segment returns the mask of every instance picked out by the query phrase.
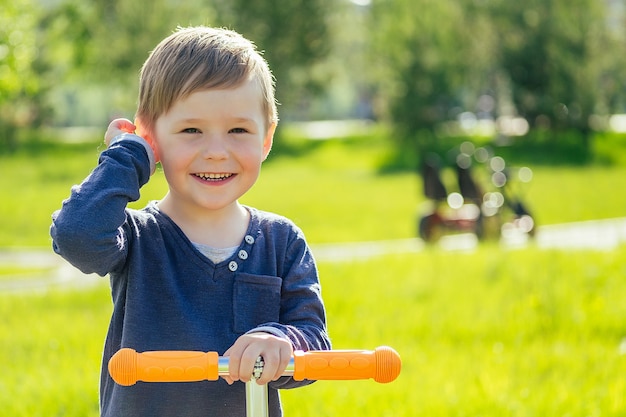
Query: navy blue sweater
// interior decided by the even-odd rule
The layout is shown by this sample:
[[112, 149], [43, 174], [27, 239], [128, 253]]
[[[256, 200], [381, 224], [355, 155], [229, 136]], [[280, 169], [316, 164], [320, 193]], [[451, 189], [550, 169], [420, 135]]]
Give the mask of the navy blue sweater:
[[[138, 199], [140, 187], [150, 178], [149, 156], [141, 142], [121, 139], [102, 153], [98, 165], [82, 184], [73, 187], [70, 196], [53, 216], [51, 231], [54, 251], [85, 273], [109, 274], [114, 306], [103, 354], [100, 390], [101, 415], [106, 417], [139, 416], [245, 416], [245, 384], [238, 382], [229, 387], [223, 380], [186, 383], [141, 383], [128, 387], [116, 385], [107, 372], [108, 360], [119, 348], [128, 347], [140, 352], [154, 350], [188, 350], [225, 352], [241, 334], [258, 329], [288, 338], [296, 350], [321, 350], [330, 348], [316, 265], [301, 230], [286, 218], [249, 207], [250, 220], [246, 235], [233, 256], [216, 265], [198, 251], [174, 222], [153, 203], [141, 210], [128, 209], [127, 204]], [[282, 415], [277, 388], [293, 388], [307, 383], [284, 377], [269, 384], [269, 409], [272, 416]]]

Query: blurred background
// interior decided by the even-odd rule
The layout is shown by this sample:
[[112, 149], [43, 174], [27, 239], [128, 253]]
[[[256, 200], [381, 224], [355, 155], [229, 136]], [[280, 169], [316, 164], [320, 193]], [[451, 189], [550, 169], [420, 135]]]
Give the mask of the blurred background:
[[[284, 393], [286, 416], [626, 416], [626, 285], [626, 194], [622, 190], [626, 169], [626, 0], [0, 0], [0, 385], [0, 408], [5, 416], [98, 416], [98, 385], [102, 345], [112, 307], [107, 279], [84, 275], [51, 252], [50, 215], [96, 164], [105, 128], [112, 117], [134, 117], [139, 69], [152, 48], [178, 26], [203, 25], [230, 27], [257, 43], [276, 75], [280, 120], [274, 147], [257, 183], [241, 202], [292, 218], [304, 231], [318, 262], [333, 344], [336, 349], [370, 349], [383, 344], [396, 348], [403, 358], [403, 372], [394, 384], [334, 381]], [[131, 207], [140, 207], [168, 192], [163, 173], [159, 169]]]
[[[510, 165], [525, 169], [527, 183], [539, 167], [626, 165], [626, 24], [626, 0], [530, 0], [522, 3], [505, 0], [189, 0], [181, 3], [168, 0], [0, 0], [0, 155], [9, 158], [21, 149], [42, 149], [41, 142], [98, 141], [106, 124], [115, 117], [134, 118], [139, 69], [153, 47], [179, 26], [208, 25], [232, 28], [255, 42], [275, 73], [281, 121], [272, 155], [303, 155], [312, 145], [295, 144], [294, 139], [344, 139], [348, 137], [375, 137], [385, 150], [376, 167], [377, 173], [420, 173], [424, 182], [424, 160], [430, 154], [436, 180], [446, 187], [433, 194], [432, 184], [418, 183], [418, 190], [407, 188], [406, 195], [431, 203], [416, 220], [421, 225], [403, 225], [409, 235], [434, 240], [441, 231], [466, 231], [466, 224], [449, 222], [468, 213], [440, 205], [451, 193], [461, 191], [464, 201], [512, 208], [515, 219], [527, 214], [538, 220], [528, 207], [528, 195], [513, 201], [502, 186], [514, 182]], [[596, 214], [558, 218], [547, 212], [540, 223], [620, 216], [621, 212], [596, 210]], [[459, 157], [482, 178], [453, 179], [449, 169], [459, 170]], [[480, 236], [486, 226], [473, 220], [469, 229]], [[545, 204], [554, 207], [580, 207], [580, 195], [573, 204]], [[490, 162], [494, 155], [502, 160], [495, 169]], [[392, 233], [387, 238], [407, 237]]]
[[27, 129], [105, 126], [112, 117], [134, 115], [139, 68], [151, 49], [178, 26], [202, 24], [232, 28], [254, 41], [268, 60], [276, 77], [281, 120], [286, 123], [300, 121], [362, 119], [392, 124], [394, 142], [408, 158], [417, 149], [443, 135], [477, 134], [507, 137], [566, 131], [587, 150], [594, 131], [610, 129], [626, 130], [625, 118], [611, 116], [626, 112], [625, 75], [625, 4], [623, 0], [531, 0], [519, 3], [506, 0], [189, 0], [181, 3], [168, 0], [1, 0], [0, 17], [0, 149], [15, 147]]

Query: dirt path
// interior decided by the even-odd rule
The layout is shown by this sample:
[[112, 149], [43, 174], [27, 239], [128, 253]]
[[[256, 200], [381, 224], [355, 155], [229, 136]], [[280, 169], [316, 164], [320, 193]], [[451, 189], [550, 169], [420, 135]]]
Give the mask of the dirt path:
[[[18, 249], [0, 250], [0, 265], [31, 267], [45, 271], [38, 275], [7, 277], [0, 279], [0, 293], [43, 292], [58, 288], [90, 288], [106, 280], [94, 274], [86, 275], [74, 268], [49, 249], [23, 250]], [[540, 227], [533, 242], [529, 242], [525, 235], [505, 235], [500, 243], [506, 248], [524, 247], [529, 244], [533, 244], [540, 248], [582, 249], [610, 250], [626, 242], [626, 218], [617, 218], [546, 226]], [[338, 262], [362, 259], [393, 253], [400, 254], [408, 254], [422, 251], [425, 245], [422, 240], [416, 238], [395, 240], [311, 245], [317, 261]], [[477, 246], [476, 236], [470, 234], [443, 236], [438, 245], [447, 250], [471, 250]]]

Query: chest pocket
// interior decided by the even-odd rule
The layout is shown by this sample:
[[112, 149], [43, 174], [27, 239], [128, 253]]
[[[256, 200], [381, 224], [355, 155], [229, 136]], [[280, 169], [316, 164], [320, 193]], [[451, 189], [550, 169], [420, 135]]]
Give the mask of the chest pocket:
[[236, 333], [244, 333], [263, 323], [279, 321], [281, 296], [282, 279], [274, 276], [255, 275], [242, 273], [235, 276], [233, 296], [234, 322], [234, 329]]

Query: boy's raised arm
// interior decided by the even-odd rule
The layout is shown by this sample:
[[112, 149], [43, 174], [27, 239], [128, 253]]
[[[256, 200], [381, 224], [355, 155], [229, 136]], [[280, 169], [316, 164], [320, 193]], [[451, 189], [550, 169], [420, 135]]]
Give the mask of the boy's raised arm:
[[63, 202], [62, 208], [54, 213], [50, 232], [53, 242], [53, 250], [85, 273], [97, 273], [103, 276], [118, 266], [125, 259], [129, 227], [125, 210], [128, 203], [139, 199], [139, 190], [149, 179], [151, 171], [151, 162], [148, 149], [140, 142], [142, 138], [129, 134], [123, 134], [129, 138], [115, 138], [112, 145], [100, 155], [98, 166], [91, 173], [81, 184], [72, 187], [70, 197]]

